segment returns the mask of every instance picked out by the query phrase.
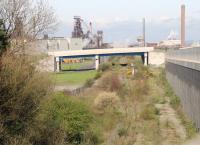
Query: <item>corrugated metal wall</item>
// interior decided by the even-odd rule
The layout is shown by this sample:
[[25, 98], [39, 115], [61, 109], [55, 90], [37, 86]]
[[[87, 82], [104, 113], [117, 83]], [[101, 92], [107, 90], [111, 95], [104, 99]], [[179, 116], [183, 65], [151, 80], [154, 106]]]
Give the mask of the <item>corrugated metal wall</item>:
[[[166, 61], [166, 70], [167, 78], [169, 82], [176, 94], [178, 96], [181, 98], [181, 102], [183, 106], [183, 108], [188, 117], [193, 121], [198, 129], [200, 129], [200, 72], [199, 67], [196, 67], [196, 70], [195, 67], [199, 65], [195, 64], [194, 66], [193, 63], [194, 62], [190, 62], [189, 61], [193, 60], [197, 61], [200, 57], [200, 48], [193, 48], [195, 49], [180, 50], [176, 51], [172, 51], [167, 54]], [[189, 62], [185, 62], [185, 61], [187, 58]], [[177, 59], [179, 59], [179, 61], [177, 64]], [[184, 59], [184, 61], [180, 61], [182, 60], [180, 59]], [[192, 64], [193, 66], [191, 69]]]

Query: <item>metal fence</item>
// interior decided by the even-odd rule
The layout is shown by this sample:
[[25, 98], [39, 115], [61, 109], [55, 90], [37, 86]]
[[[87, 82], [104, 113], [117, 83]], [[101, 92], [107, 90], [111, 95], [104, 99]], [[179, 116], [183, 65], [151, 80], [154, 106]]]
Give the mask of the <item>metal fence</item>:
[[[176, 63], [176, 60], [179, 59], [200, 61], [200, 48], [193, 48], [189, 49], [172, 51], [168, 52], [166, 58], [166, 70], [167, 78], [169, 82], [177, 96], [181, 97], [181, 102], [184, 110], [187, 115], [195, 124], [198, 129], [200, 129], [200, 73], [199, 69], [192, 69], [188, 67], [186, 67], [184, 60], [183, 63], [182, 61], [183, 65], [179, 61], [179, 64]], [[173, 64], [173, 60], [174, 58], [174, 62]], [[192, 62], [190, 62], [191, 64], [192, 66]], [[167, 60], [170, 59], [170, 61]]]

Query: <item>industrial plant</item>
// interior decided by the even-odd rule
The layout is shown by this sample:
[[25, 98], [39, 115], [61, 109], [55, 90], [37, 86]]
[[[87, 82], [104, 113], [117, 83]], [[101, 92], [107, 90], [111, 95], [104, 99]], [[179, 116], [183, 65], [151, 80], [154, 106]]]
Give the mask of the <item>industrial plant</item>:
[[73, 31], [70, 38], [60, 37], [54, 37], [50, 38], [47, 34], [41, 39], [38, 40], [35, 45], [37, 45], [40, 49], [41, 50], [45, 51], [62, 50], [81, 50], [96, 49], [112, 47], [107, 43], [104, 43], [103, 40], [103, 31], [101, 30], [96, 31], [98, 32], [94, 32], [93, 29], [92, 22], [87, 23], [79, 16], [74, 16], [74, 22]]

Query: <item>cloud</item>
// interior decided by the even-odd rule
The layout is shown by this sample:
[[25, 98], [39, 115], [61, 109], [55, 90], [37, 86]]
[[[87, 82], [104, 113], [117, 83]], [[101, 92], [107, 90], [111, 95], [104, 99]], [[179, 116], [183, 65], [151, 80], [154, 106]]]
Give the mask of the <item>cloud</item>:
[[[133, 19], [126, 17], [115, 17], [113, 18], [95, 18], [93, 21], [94, 26], [95, 26], [102, 29], [105, 28], [109, 28], [114, 26], [112, 25], [120, 25], [128, 23], [136, 23], [141, 24], [142, 22], [142, 18], [140, 19]], [[156, 24], [161, 24], [159, 25], [166, 24], [177, 23], [179, 20], [180, 19], [176, 17], [172, 17], [162, 16], [163, 17], [147, 18], [146, 19], [146, 23], [149, 24], [147, 23]]]
[[103, 28], [112, 26], [113, 24], [120, 23], [124, 23], [130, 21], [130, 19], [125, 17], [115, 17], [113, 18], [95, 18], [93, 21], [93, 23], [96, 27]]
[[98, 18], [92, 21], [93, 25], [97, 26], [102, 28], [107, 26], [113, 23], [112, 22], [110, 19], [100, 18]]
[[71, 19], [71, 20], [60, 17], [59, 16], [58, 22], [59, 20], [59, 23], [63, 25], [64, 24], [67, 26], [73, 26], [73, 19]]
[[175, 20], [177, 20], [177, 18], [169, 17], [168, 17], [164, 16], [166, 17], [161, 17], [157, 20], [162, 23], [171, 22]]
[[163, 17], [158, 17], [150, 18], [146, 20], [148, 24], [149, 23], [162, 24], [166, 24], [173, 23], [178, 21], [178, 18], [177, 17], [173, 17], [161, 16]]
[[198, 10], [193, 13], [200, 14], [200, 10]]

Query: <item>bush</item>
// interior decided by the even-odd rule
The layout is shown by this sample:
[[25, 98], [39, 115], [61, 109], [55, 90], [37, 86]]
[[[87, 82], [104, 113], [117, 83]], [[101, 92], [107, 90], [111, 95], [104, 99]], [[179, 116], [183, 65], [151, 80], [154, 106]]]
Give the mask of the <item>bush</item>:
[[149, 104], [147, 105], [146, 105], [142, 112], [141, 111], [140, 117], [145, 120], [149, 120], [156, 119], [156, 115], [160, 114], [159, 113], [159, 111], [153, 104]]
[[6, 50], [8, 46], [8, 35], [7, 37], [6, 32], [5, 25], [2, 19], [0, 19], [0, 56], [2, 56], [2, 55]]
[[180, 98], [175, 95], [173, 95], [172, 97], [171, 95], [170, 104], [174, 109], [177, 109], [180, 105]]
[[102, 73], [98, 71], [95, 76], [94, 79], [99, 79], [102, 75]]
[[6, 141], [5, 145], [32, 145], [27, 139], [20, 137], [11, 137], [10, 139]]
[[83, 85], [86, 87], [91, 87], [95, 82], [95, 80], [100, 78], [102, 74], [101, 72], [97, 72], [94, 78], [92, 79], [90, 79], [86, 80], [85, 84]]
[[164, 93], [165, 97], [171, 98], [170, 99], [170, 104], [176, 111], [179, 106], [180, 108], [181, 102], [181, 101], [179, 97], [175, 95], [174, 91], [173, 90], [168, 82], [166, 78], [166, 73], [164, 69], [161, 69], [161, 73], [158, 75], [157, 82], [159, 85], [160, 83], [162, 88], [163, 86], [165, 93], [164, 91], [165, 95]]
[[160, 96], [156, 96], [153, 98], [153, 102], [156, 104], [164, 104], [168, 101], [164, 98], [166, 97]]
[[[93, 119], [87, 107], [81, 102], [74, 100], [71, 98], [67, 97], [62, 94], [57, 94], [54, 98], [49, 101], [46, 106], [42, 115], [45, 121], [44, 122], [44, 126], [45, 124], [47, 131], [45, 132], [49, 132], [44, 139], [50, 137], [50, 140], [46, 141], [50, 143], [54, 141], [51, 140], [54, 139], [58, 138], [57, 142], [62, 141], [63, 144], [80, 144], [86, 142], [96, 142], [93, 140], [98, 140], [94, 133], [91, 131], [90, 127], [92, 123]], [[55, 132], [56, 130], [57, 134]]]
[[119, 137], [126, 136], [128, 133], [128, 129], [121, 127], [123, 128], [120, 128], [118, 129], [118, 133]]
[[149, 68], [149, 67], [143, 65], [143, 63], [135, 61], [134, 64], [136, 72], [135, 75], [135, 79], [147, 79], [153, 77], [153, 74]]
[[134, 75], [133, 72], [133, 70], [129, 69], [126, 73], [127, 76], [129, 77]]
[[87, 87], [91, 87], [94, 83], [94, 79], [90, 79], [86, 80], [86, 81], [84, 86]]
[[115, 94], [117, 93], [107, 92], [102, 92], [101, 94], [96, 97], [94, 101], [94, 105], [95, 105], [97, 109], [102, 110], [104, 110], [108, 107], [117, 107], [117, 105], [119, 102], [119, 97]]
[[197, 129], [195, 128], [195, 124], [189, 119], [187, 118], [182, 109], [183, 108], [179, 106], [179, 108], [177, 108], [177, 111], [182, 123], [184, 126], [186, 130], [187, 138], [190, 139], [195, 136], [196, 132], [197, 134]]
[[[21, 57], [10, 55], [6, 55], [1, 58], [0, 71], [0, 121], [4, 129], [4, 133], [7, 132], [7, 136], [12, 136], [16, 135], [25, 134], [25, 130], [30, 124], [33, 120], [38, 110], [41, 101], [43, 97], [47, 96], [52, 89], [52, 86], [46, 74], [37, 72], [34, 63], [28, 58]], [[0, 138], [3, 142], [8, 139], [4, 138]]]
[[114, 73], [108, 73], [104, 75], [99, 83], [99, 86], [105, 90], [110, 91], [112, 92], [117, 91], [121, 88], [122, 84], [120, 80], [119, 81], [119, 77], [118, 74]]
[[103, 72], [109, 70], [111, 67], [112, 66], [108, 63], [103, 63], [102, 65], [101, 63], [99, 70], [101, 70]]

